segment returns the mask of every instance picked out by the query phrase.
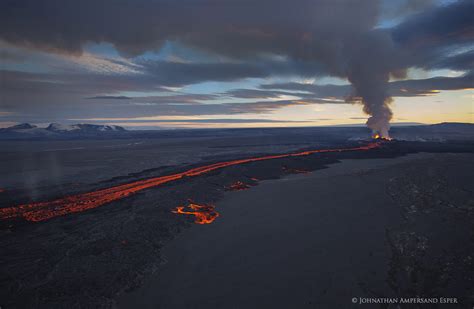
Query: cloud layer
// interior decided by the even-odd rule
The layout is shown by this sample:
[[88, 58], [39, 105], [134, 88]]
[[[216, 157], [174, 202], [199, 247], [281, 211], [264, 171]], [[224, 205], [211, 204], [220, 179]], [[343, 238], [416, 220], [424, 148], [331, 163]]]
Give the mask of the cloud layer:
[[[420, 96], [433, 94], [435, 90], [454, 90], [472, 87], [474, 59], [474, 22], [472, 16], [474, 5], [472, 1], [459, 1], [446, 5], [430, 1], [403, 2], [399, 5], [377, 0], [360, 1], [300, 0], [219, 0], [127, 0], [83, 1], [61, 0], [5, 0], [0, 3], [0, 44], [2, 61], [8, 65], [1, 71], [2, 85], [1, 112], [8, 112], [8, 121], [25, 120], [34, 121], [92, 117], [137, 117], [151, 115], [196, 115], [264, 113], [292, 105], [331, 104], [352, 104], [361, 98], [366, 112], [374, 117], [371, 126], [384, 126], [391, 117], [389, 96]], [[450, 70], [462, 72], [460, 77], [445, 77], [405, 80], [408, 68], [419, 68], [425, 70]], [[181, 88], [207, 82], [237, 83], [232, 90], [210, 90], [205, 93], [192, 93]], [[349, 81], [352, 85], [321, 85], [297, 83], [291, 81], [326, 76], [333, 76]], [[88, 53], [87, 46], [100, 43], [112, 45], [120, 55], [101, 55]], [[157, 57], [168, 45], [182, 46], [185, 52], [165, 57]], [[238, 82], [254, 79], [259, 83], [247, 88], [238, 87]], [[399, 22], [395, 26], [383, 27], [384, 18], [396, 18]], [[288, 80], [280, 83], [264, 83], [271, 79]]]

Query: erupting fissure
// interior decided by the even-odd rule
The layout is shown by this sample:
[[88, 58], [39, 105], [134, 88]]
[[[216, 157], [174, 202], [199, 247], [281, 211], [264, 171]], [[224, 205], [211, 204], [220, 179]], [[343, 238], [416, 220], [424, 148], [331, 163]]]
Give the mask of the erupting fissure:
[[38, 202], [3, 208], [0, 209], [0, 220], [19, 218], [35, 222], [47, 220], [52, 218], [69, 214], [81, 212], [101, 206], [108, 203], [122, 199], [143, 190], [161, 185], [182, 179], [186, 177], [193, 177], [227, 167], [254, 162], [283, 158], [304, 156], [319, 153], [368, 150], [376, 148], [380, 145], [377, 141], [363, 146], [348, 148], [326, 149], [304, 151], [302, 152], [264, 156], [220, 162], [190, 169], [183, 172], [142, 180], [85, 193], [68, 196], [50, 201], [42, 202]]
[[385, 136], [385, 137], [377, 133], [376, 133], [372, 135], [372, 138], [376, 140], [380, 140], [389, 141], [393, 139], [388, 136]]

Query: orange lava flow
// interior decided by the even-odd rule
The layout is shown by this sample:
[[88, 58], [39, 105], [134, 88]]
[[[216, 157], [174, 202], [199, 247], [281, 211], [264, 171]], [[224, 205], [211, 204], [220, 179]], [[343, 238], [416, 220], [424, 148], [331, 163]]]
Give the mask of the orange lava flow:
[[146, 189], [158, 186], [185, 178], [197, 176], [227, 167], [253, 162], [292, 157], [306, 156], [317, 153], [339, 152], [369, 150], [379, 147], [380, 143], [374, 142], [363, 146], [348, 148], [332, 149], [312, 150], [294, 153], [272, 155], [242, 159], [220, 162], [190, 169], [186, 171], [174, 174], [136, 181], [126, 184], [119, 185], [95, 191], [68, 196], [51, 201], [37, 202], [4, 208], [0, 208], [0, 220], [19, 218], [35, 222], [47, 220], [59, 216], [86, 211], [129, 196]]
[[191, 201], [188, 206], [179, 206], [175, 208], [172, 212], [178, 214], [194, 215], [196, 217], [195, 224], [209, 224], [213, 222], [219, 215], [219, 213], [215, 211], [215, 206], [209, 205], [200, 205]]
[[229, 191], [238, 191], [245, 190], [249, 188], [251, 186], [241, 181], [238, 181], [225, 188]]

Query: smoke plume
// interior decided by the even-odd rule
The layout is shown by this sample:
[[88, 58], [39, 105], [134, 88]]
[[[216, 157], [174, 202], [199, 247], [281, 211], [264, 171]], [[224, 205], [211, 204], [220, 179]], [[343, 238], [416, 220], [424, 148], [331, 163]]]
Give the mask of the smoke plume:
[[384, 138], [389, 138], [390, 121], [393, 114], [390, 107], [390, 103], [392, 102], [392, 98], [388, 96], [388, 74], [382, 74], [379, 76], [375, 75], [364, 78], [349, 76], [349, 79], [359, 95], [360, 95], [362, 101], [364, 114], [365, 113], [370, 116], [367, 121], [367, 125], [372, 131], [373, 136], [377, 135]]
[[378, 31], [374, 31], [364, 34], [353, 41], [350, 47], [349, 62], [347, 70], [347, 77], [353, 86], [355, 91], [355, 95], [363, 105], [363, 112], [370, 116], [367, 121], [367, 125], [372, 131], [374, 136], [377, 135], [384, 138], [389, 138], [390, 121], [393, 114], [390, 107], [392, 100], [389, 94], [389, 80], [391, 75], [399, 78], [405, 76], [405, 70], [401, 69], [397, 59], [400, 59], [400, 52], [395, 49], [392, 40], [386, 33]]

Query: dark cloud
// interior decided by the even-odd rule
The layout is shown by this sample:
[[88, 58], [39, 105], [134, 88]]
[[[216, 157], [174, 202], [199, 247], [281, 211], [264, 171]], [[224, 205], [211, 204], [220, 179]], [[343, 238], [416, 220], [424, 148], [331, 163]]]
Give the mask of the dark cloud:
[[31, 98], [40, 99], [44, 96], [79, 95], [83, 97], [87, 97], [125, 91], [142, 91], [147, 92], [164, 90], [161, 86], [155, 83], [150, 77], [141, 74], [119, 75], [108, 75], [97, 73], [35, 73], [19, 71], [4, 70], [0, 70], [0, 74], [2, 79], [2, 91], [4, 102], [2, 103], [8, 104], [10, 96], [17, 96], [30, 95]]
[[453, 56], [453, 52], [460, 50], [468, 51], [473, 49], [472, 43], [474, 38], [474, 19], [471, 14], [474, 10], [474, 2], [469, 0], [458, 1], [450, 5], [431, 8], [411, 17], [396, 27], [390, 30], [391, 35], [401, 54], [406, 67], [414, 66], [427, 69], [438, 68], [445, 68], [457, 70], [468, 70], [471, 68], [463, 66], [463, 62], [470, 59], [472, 66], [472, 53], [468, 52], [461, 56]]
[[[4, 70], [0, 73], [2, 77], [2, 90], [5, 94], [7, 101], [8, 94], [23, 96], [29, 93], [35, 101], [41, 96], [81, 95], [88, 98], [112, 99], [117, 94], [130, 91], [141, 92], [167, 91], [165, 87], [178, 87], [208, 81], [214, 81], [229, 82], [251, 77], [258, 78], [265, 78], [273, 75], [286, 76], [302, 76], [316, 74], [319, 69], [319, 64], [307, 64], [297, 61], [267, 61], [256, 62], [224, 63], [184, 63], [160, 61], [141, 61], [132, 68], [140, 67], [141, 72], [121, 72], [117, 74], [104, 74], [100, 72], [85, 71], [37, 73]], [[107, 59], [108, 63], [113, 59]], [[118, 61], [121, 66], [123, 62]]]
[[[191, 119], [181, 118], [179, 119], [135, 119], [117, 120], [123, 123], [143, 123], [145, 124], [150, 122], [155, 123], [205, 123], [222, 124], [233, 123], [237, 124], [248, 123], [305, 123], [309, 121], [278, 120], [266, 119], [250, 119], [244, 118], [234, 119], [230, 118], [226, 119]], [[103, 122], [118, 121], [116, 120], [105, 119], [100, 121], [96, 120], [90, 122]]]
[[[152, 115], [196, 115], [219, 114], [263, 113], [275, 110], [286, 106], [308, 104], [312, 104], [319, 101], [313, 99], [309, 100], [278, 100], [268, 101], [258, 100], [254, 102], [230, 103], [222, 103], [219, 99], [229, 98], [228, 94], [198, 94], [174, 92], [156, 86], [147, 78], [141, 75], [133, 76], [93, 74], [76, 74], [72, 76], [68, 75], [44, 73], [29, 73], [14, 71], [0, 71], [2, 79], [2, 97], [1, 112], [15, 112], [6, 116], [11, 117], [4, 120], [39, 122], [60, 121], [65, 118], [127, 117], [140, 117]], [[91, 97], [90, 94], [103, 92], [114, 93], [124, 91], [138, 92], [152, 90], [162, 95], [138, 96], [134, 97], [130, 96], [99, 95]]]
[[411, 17], [392, 30], [392, 36], [397, 44], [419, 48], [428, 46], [432, 47], [445, 46], [448, 44], [471, 42], [474, 37], [474, 21], [472, 15], [474, 8], [474, 2], [469, 0], [454, 2], [456, 3], [450, 5], [433, 8]]
[[474, 72], [474, 48], [472, 50], [454, 55], [453, 56], [447, 55], [440, 55], [431, 59], [431, 61], [424, 64], [422, 68], [429, 69], [448, 69], [462, 71], [469, 71]]
[[90, 97], [85, 99], [100, 100], [106, 99], [117, 100], [127, 100], [132, 99], [131, 97], [123, 96], [93, 96], [95, 97]]
[[146, 105], [153, 106], [151, 105], [174, 104], [201, 104], [201, 101], [210, 101], [215, 100], [220, 98], [220, 96], [211, 94], [175, 94], [171, 95], [147, 96], [130, 97], [126, 96], [100, 96], [85, 98], [91, 100], [106, 100], [112, 103], [118, 100], [128, 100], [129, 104], [140, 105]]
[[[0, 71], [2, 78], [2, 111], [16, 112], [8, 116], [10, 120], [39, 122], [54, 118], [59, 121], [63, 118], [127, 117], [141, 117], [151, 115], [204, 115], [227, 114], [265, 113], [289, 106], [317, 104], [349, 104], [353, 89], [352, 85], [320, 85], [297, 83], [283, 83], [265, 84], [259, 89], [236, 89], [222, 93], [198, 94], [173, 92], [159, 88], [150, 88], [153, 84], [141, 75], [136, 77], [110, 76], [99, 74], [76, 75], [72, 78], [70, 75]], [[425, 79], [389, 82], [388, 89], [390, 95], [407, 97], [414, 96], [432, 95], [435, 90], [458, 90], [472, 87], [474, 83], [472, 73], [457, 77], [441, 77]], [[89, 98], [90, 93], [105, 91], [111, 93], [123, 91], [139, 91], [153, 89], [163, 93], [161, 95], [139, 96], [126, 96], [100, 95]], [[253, 102], [223, 103], [227, 99], [237, 99], [256, 100]], [[287, 96], [295, 96], [292, 100], [282, 99]], [[31, 100], [31, 96], [36, 96], [35, 100]]]
[[[406, 65], [416, 65], [424, 61], [426, 55], [417, 57], [410, 51], [423, 49], [432, 55], [433, 50], [454, 44], [471, 43], [474, 34], [472, 13], [474, 6], [472, 1], [459, 1], [451, 5], [436, 7], [426, 0], [392, 2], [388, 5], [381, 5], [378, 1], [372, 0], [357, 2], [352, 1], [306, 0], [291, 1], [279, 0], [221, 0], [188, 0], [180, 1], [158, 0], [110, 0], [100, 1], [46, 0], [42, 1], [26, 0], [5, 0], [0, 3], [0, 38], [13, 44], [71, 53], [81, 53], [84, 44], [91, 42], [110, 42], [126, 54], [137, 55], [149, 50], [158, 50], [165, 41], [181, 42], [199, 49], [235, 58], [255, 59], [269, 54], [284, 55], [303, 62], [292, 63], [294, 70], [315, 75], [314, 70], [303, 70], [309, 62], [320, 64], [317, 71], [340, 76], [349, 76], [353, 69], [345, 67], [351, 63], [343, 59], [360, 58], [354, 52], [362, 48], [362, 56], [368, 51], [367, 57], [373, 62], [383, 63], [386, 70], [398, 70]], [[373, 28], [378, 21], [380, 9], [398, 15], [420, 10], [424, 9], [421, 13], [413, 15], [393, 29], [373, 33]], [[216, 80], [232, 80], [237, 78], [266, 76], [260, 70], [245, 63], [238, 63], [225, 66], [215, 65], [218, 72], [229, 70], [236, 74], [232, 79], [228, 73]], [[165, 62], [150, 66], [150, 70], [192, 72], [194, 77], [200, 70], [200, 66], [169, 65]], [[171, 83], [195, 82], [198, 78], [186, 80], [186, 76], [171, 73]], [[202, 70], [203, 80], [216, 78], [208, 73], [212, 67]], [[391, 50], [391, 38], [396, 45], [396, 58]], [[392, 61], [385, 62], [388, 56]]]
[[300, 61], [292, 60], [278, 61], [266, 60], [265, 59], [258, 61], [221, 62], [207, 63], [187, 63], [160, 61], [143, 61], [139, 62], [143, 68], [143, 72], [153, 81], [158, 85], [173, 86], [180, 86], [208, 81], [234, 81], [246, 78], [265, 78], [273, 75], [284, 76], [312, 76], [322, 74], [322, 67], [317, 63], [307, 63]]
[[436, 77], [427, 79], [413, 80], [409, 80], [393, 82], [390, 85], [391, 92], [393, 96], [420, 96], [433, 94], [434, 92], [444, 90], [460, 90], [468, 88], [472, 88], [474, 84], [474, 74], [466, 74], [459, 77]]
[[185, 0], [181, 1], [159, 0], [106, 0], [98, 2], [91, 0], [76, 1], [72, 0], [4, 0], [0, 6], [0, 36], [8, 42], [67, 52], [80, 52], [86, 42], [111, 42], [121, 51], [131, 54], [138, 54], [147, 50], [158, 49], [165, 40], [176, 40], [205, 49], [236, 56], [253, 56], [260, 52], [288, 53], [289, 48], [294, 56], [313, 58], [313, 53], [305, 49], [310, 46], [316, 46], [332, 37], [340, 38], [369, 29], [376, 22], [378, 2], [374, 0], [358, 2], [351, 1], [307, 0], [288, 1], [282, 0], [260, 0], [256, 1], [244, 0]]
[[44, 104], [38, 107], [32, 106], [27, 110], [20, 114], [9, 114], [2, 117], [2, 121], [23, 121], [35, 123], [57, 121], [67, 119], [81, 119], [114, 118], [130, 118], [150, 116], [181, 116], [214, 115], [261, 114], [270, 112], [287, 106], [304, 105], [312, 104], [315, 102], [309, 101], [277, 100], [273, 101], [261, 101], [245, 103], [232, 103], [212, 104], [208, 103], [200, 104], [138, 104], [122, 100], [121, 102], [112, 104], [107, 103], [90, 105], [86, 108], [77, 102], [71, 107], [65, 108], [60, 105], [56, 106], [56, 113], [52, 115], [47, 113], [41, 112], [41, 110], [48, 109], [48, 105]]
[[23, 56], [25, 55], [20, 55], [16, 53], [12, 52], [8, 50], [0, 50], [0, 60], [3, 62], [21, 62], [25, 60], [26, 58]]
[[148, 61], [145, 65], [146, 73], [158, 84], [173, 86], [179, 86], [207, 81], [232, 81], [248, 77], [259, 78], [268, 76], [270, 73], [265, 71], [261, 67], [246, 63], [178, 63], [159, 61]]
[[[468, 73], [458, 77], [436, 77], [425, 79], [419, 79], [396, 81], [390, 82], [388, 85], [388, 91], [391, 96], [407, 97], [433, 94], [437, 90], [460, 90], [468, 88], [471, 88], [474, 83], [474, 73]], [[265, 84], [261, 86], [264, 89], [271, 89], [270, 93], [274, 93], [275, 89], [290, 91], [305, 91], [313, 96], [332, 97], [340, 99], [350, 99], [353, 90], [351, 85], [319, 85], [296, 83], [283, 83]]]
[[148, 104], [152, 105], [161, 104], [200, 104], [201, 101], [209, 101], [218, 99], [219, 97], [218, 95], [210, 94], [176, 94], [174, 95], [148, 96], [136, 97], [132, 98], [134, 103]]

